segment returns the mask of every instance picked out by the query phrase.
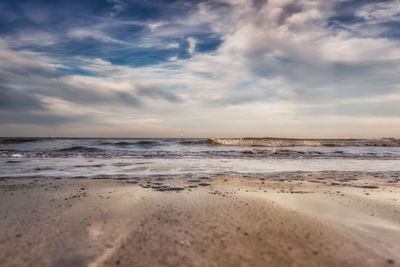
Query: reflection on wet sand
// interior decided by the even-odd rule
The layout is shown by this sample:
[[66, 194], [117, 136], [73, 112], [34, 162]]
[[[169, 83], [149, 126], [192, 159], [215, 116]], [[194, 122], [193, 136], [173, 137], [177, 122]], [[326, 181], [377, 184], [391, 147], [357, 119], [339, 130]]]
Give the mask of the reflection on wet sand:
[[304, 266], [381, 266], [397, 264], [400, 260], [398, 253], [400, 206], [398, 176], [397, 172], [278, 172], [268, 174], [172, 176], [158, 175], [125, 179], [1, 179], [0, 210], [0, 256], [4, 266], [173, 266], [263, 266], [267, 265]]

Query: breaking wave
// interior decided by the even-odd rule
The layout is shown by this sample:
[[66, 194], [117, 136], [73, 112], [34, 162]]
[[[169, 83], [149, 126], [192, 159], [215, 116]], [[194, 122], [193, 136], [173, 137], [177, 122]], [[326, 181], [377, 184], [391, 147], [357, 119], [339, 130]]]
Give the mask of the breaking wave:
[[92, 139], [82, 138], [80, 139], [43, 139], [39, 142], [32, 142], [8, 144], [0, 144], [0, 158], [9, 158], [8, 160], [20, 158], [60, 158], [64, 157], [107, 158], [233, 158], [251, 158], [292, 159], [296, 158], [303, 159], [343, 158], [364, 159], [400, 159], [400, 140], [387, 138], [381, 139], [300, 139], [266, 138], [227, 138], [197, 139], [193, 138], [183, 139], [174, 138], [144, 139]]
[[294, 139], [272, 138], [210, 138], [211, 142], [216, 145], [231, 146], [251, 146], [274, 147], [282, 147], [305, 146], [322, 146], [331, 147], [354, 146], [400, 146], [400, 139], [389, 138], [375, 139]]

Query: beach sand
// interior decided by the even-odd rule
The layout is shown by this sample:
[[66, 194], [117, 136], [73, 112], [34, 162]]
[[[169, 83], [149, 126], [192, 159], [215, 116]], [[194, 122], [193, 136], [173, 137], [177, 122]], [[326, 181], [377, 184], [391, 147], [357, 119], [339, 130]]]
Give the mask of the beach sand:
[[46, 178], [28, 179], [6, 178], [0, 180], [0, 266], [7, 266], [335, 266], [400, 266], [400, 181], [389, 173], [357, 173], [317, 172], [313, 173], [279, 173], [267, 175], [224, 175], [196, 178], [179, 177], [174, 179], [166, 179], [158, 177], [134, 180], [114, 179], [58, 179]]

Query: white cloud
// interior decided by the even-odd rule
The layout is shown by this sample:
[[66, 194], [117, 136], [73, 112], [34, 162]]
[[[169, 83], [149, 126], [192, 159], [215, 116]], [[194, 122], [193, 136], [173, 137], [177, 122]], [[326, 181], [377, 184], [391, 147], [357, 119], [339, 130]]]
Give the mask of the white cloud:
[[100, 41], [108, 43], [112, 43], [125, 44], [125, 42], [115, 39], [103, 33], [99, 30], [94, 29], [76, 28], [69, 31], [68, 34], [71, 37], [79, 39], [90, 38]]
[[161, 27], [167, 24], [166, 22], [153, 22], [155, 23], [150, 23], [146, 25], [150, 28], [151, 31], [155, 31], [156, 29]]
[[166, 48], [179, 48], [179, 43], [175, 42], [171, 43], [170, 42], [167, 46], [166, 44]]
[[108, 0], [109, 3], [113, 4], [113, 8], [112, 6], [113, 12], [111, 12], [111, 15], [114, 16], [118, 14], [119, 13], [124, 10], [125, 6], [125, 3], [121, 0]]
[[394, 0], [390, 1], [378, 3], [374, 3], [365, 5], [360, 9], [356, 11], [356, 15], [363, 18], [368, 21], [376, 23], [379, 22], [396, 21], [400, 21], [400, 0]]
[[47, 32], [37, 31], [31, 31], [27, 32], [21, 32], [14, 35], [12, 37], [8, 37], [7, 40], [8, 45], [14, 47], [19, 47], [32, 45], [39, 46], [47, 46], [55, 44], [57, 41], [57, 39], [55, 35]]
[[190, 37], [188, 39], [187, 37], [188, 44], [189, 42], [189, 46], [188, 50], [189, 54], [193, 54], [195, 50], [196, 46], [196, 40], [194, 38]]

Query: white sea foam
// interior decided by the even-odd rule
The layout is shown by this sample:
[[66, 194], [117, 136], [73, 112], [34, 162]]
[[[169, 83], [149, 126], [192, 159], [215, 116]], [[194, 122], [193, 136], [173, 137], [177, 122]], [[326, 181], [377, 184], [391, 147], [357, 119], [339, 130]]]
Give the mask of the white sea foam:
[[400, 140], [392, 138], [370, 139], [295, 139], [273, 138], [212, 138], [211, 141], [215, 144], [219, 145], [232, 146], [254, 146], [277, 147], [307, 146], [325, 146], [329, 147], [352, 146], [400, 146]]
[[186, 174], [191, 175], [225, 173], [261, 173], [280, 172], [303, 171], [360, 171], [364, 172], [383, 171], [396, 171], [400, 172], [400, 167], [399, 160], [371, 160], [349, 159], [208, 159], [204, 158], [200, 159], [187, 158], [179, 159], [164, 159], [160, 158], [150, 160], [118, 158], [98, 159], [94, 160], [86, 158], [46, 158], [40, 159], [36, 158], [19, 162], [6, 163], [5, 159], [0, 159], [0, 177], [36, 177], [40, 176], [51, 177], [84, 177], [107, 176], [114, 178], [149, 175], [181, 175]]

